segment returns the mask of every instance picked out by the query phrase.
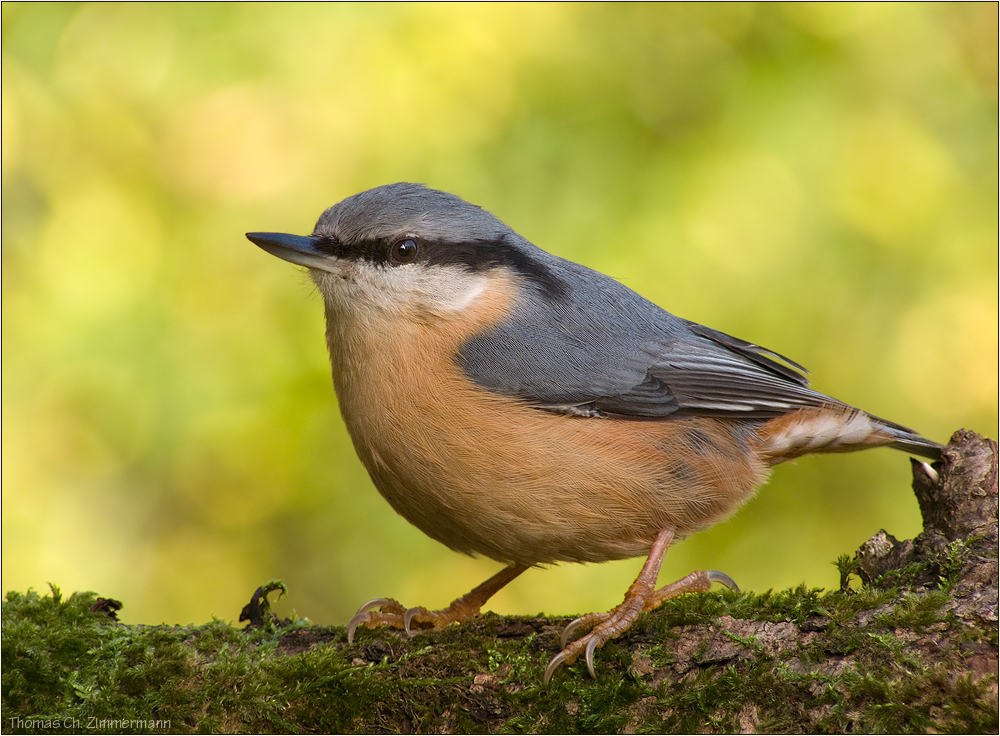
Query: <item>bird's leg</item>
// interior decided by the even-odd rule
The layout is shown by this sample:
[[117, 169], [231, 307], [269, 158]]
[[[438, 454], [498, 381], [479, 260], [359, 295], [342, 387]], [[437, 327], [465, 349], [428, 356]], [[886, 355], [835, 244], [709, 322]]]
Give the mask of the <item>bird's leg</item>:
[[640, 573], [628, 590], [622, 603], [606, 614], [591, 614], [571, 623], [567, 628], [571, 633], [581, 624], [593, 626], [592, 632], [566, 646], [564, 641], [562, 651], [551, 660], [544, 674], [543, 682], [547, 684], [552, 674], [560, 665], [573, 663], [585, 650], [588, 668], [593, 676], [593, 650], [629, 629], [643, 610], [646, 600], [654, 593], [655, 585], [665, 553], [674, 536], [673, 529], [665, 529], [658, 533]]
[[[709, 590], [712, 582], [720, 582], [738, 591], [736, 584], [730, 577], [717, 571], [694, 571], [684, 578], [656, 590], [654, 588], [665, 553], [674, 536], [673, 530], [667, 529], [659, 533], [638, 577], [628, 590], [622, 603], [611, 611], [587, 614], [572, 621], [564, 630], [561, 641], [562, 651], [552, 659], [546, 669], [543, 680], [547, 684], [555, 670], [563, 664], [572, 664], [583, 652], [591, 676], [596, 677], [593, 660], [594, 651], [608, 641], [617, 637], [629, 629], [641, 613], [655, 609], [668, 599], [687, 592], [704, 592]], [[580, 628], [591, 629], [590, 633], [572, 642], [568, 642], [574, 632]]]
[[515, 564], [505, 568], [465, 595], [452, 602], [447, 608], [431, 611], [423, 607], [406, 608], [396, 600], [389, 598], [377, 598], [364, 603], [348, 624], [348, 642], [352, 643], [356, 629], [360, 624], [370, 629], [385, 626], [403, 629], [411, 635], [415, 624], [422, 628], [438, 629], [450, 623], [464, 621], [477, 615], [484, 604], [498, 591], [527, 569], [529, 565]]

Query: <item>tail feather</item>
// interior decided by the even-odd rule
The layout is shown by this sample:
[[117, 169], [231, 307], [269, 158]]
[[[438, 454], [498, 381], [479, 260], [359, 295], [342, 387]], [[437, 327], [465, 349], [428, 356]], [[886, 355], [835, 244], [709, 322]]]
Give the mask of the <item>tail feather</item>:
[[880, 433], [892, 439], [886, 446], [933, 460], [940, 460], [942, 456], [943, 445], [923, 437], [912, 430], [876, 417], [868, 415], [873, 421], [881, 424]]
[[890, 447], [931, 459], [940, 459], [943, 446], [921, 436], [912, 430], [843, 404], [831, 404], [819, 407], [799, 410], [768, 421], [761, 430], [764, 450], [774, 464], [810, 453], [848, 452], [883, 446]]

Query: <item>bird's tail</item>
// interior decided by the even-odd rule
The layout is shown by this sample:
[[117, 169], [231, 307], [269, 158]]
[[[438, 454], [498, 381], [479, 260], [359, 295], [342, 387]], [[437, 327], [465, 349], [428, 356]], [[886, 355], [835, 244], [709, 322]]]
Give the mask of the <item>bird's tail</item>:
[[848, 452], [876, 447], [887, 446], [934, 460], [940, 459], [943, 446], [921, 436], [914, 431], [844, 404], [833, 403], [815, 407], [804, 408], [768, 421], [760, 432], [765, 452], [774, 464], [810, 453]]

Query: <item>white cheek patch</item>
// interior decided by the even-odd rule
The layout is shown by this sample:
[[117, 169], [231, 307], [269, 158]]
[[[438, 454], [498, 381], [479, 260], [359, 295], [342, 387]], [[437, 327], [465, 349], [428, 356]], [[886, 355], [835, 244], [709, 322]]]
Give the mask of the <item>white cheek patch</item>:
[[486, 292], [489, 279], [488, 274], [471, 272], [459, 266], [427, 266], [419, 263], [393, 267], [357, 262], [351, 270], [339, 279], [324, 278], [320, 288], [339, 308], [357, 313], [405, 315], [423, 320], [459, 313], [470, 307]]
[[[483, 275], [478, 275], [474, 278], [467, 279], [467, 283], [453, 285], [457, 287], [449, 297], [440, 302], [448, 311], [459, 312], [463, 311], [475, 303], [478, 298], [486, 291], [487, 285], [487, 277]], [[470, 277], [474, 275], [469, 274]]]
[[875, 429], [868, 416], [860, 412], [855, 412], [848, 414], [826, 413], [809, 413], [770, 437], [767, 448], [775, 455], [822, 451], [835, 451], [839, 448], [861, 445], [871, 436]]
[[431, 269], [425, 269], [414, 292], [412, 304], [416, 316], [425, 320], [432, 321], [436, 319], [453, 317], [462, 313], [476, 305], [488, 292], [491, 277], [485, 273], [472, 273], [460, 267], [435, 267]]

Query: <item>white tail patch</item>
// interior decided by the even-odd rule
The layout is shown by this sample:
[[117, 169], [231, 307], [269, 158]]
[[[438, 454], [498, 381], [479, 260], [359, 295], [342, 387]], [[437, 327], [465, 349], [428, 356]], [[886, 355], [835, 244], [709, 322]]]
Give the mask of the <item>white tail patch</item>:
[[784, 459], [814, 452], [835, 452], [857, 449], [868, 444], [872, 435], [878, 428], [865, 413], [855, 410], [842, 411], [823, 409], [814, 411], [804, 411], [782, 417], [785, 421], [775, 422], [774, 433], [767, 437], [766, 451], [774, 457]]

